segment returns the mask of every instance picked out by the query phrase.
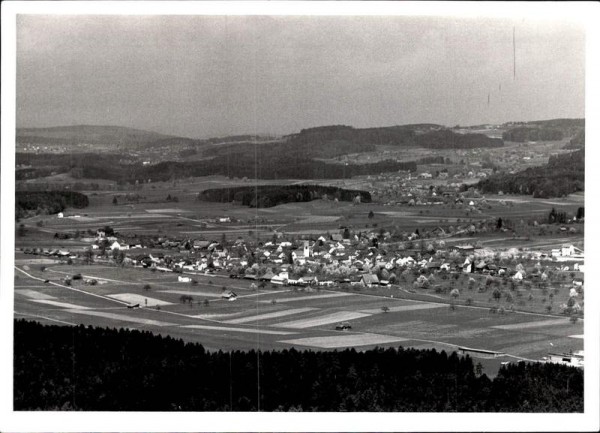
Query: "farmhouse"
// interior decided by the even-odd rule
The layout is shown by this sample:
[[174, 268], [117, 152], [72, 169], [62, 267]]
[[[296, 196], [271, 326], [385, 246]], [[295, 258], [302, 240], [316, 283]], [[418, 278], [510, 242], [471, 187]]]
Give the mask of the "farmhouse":
[[185, 276], [178, 276], [178, 282], [182, 282], [187, 283], [191, 282], [191, 277]]
[[280, 275], [276, 275], [278, 276], [275, 276], [270, 280], [272, 284], [282, 285], [287, 284], [288, 279]]
[[365, 274], [363, 276], [362, 274], [361, 282], [364, 286], [368, 287], [372, 287], [374, 285], [379, 285], [379, 280], [376, 274]]
[[226, 299], [229, 301], [235, 301], [237, 298], [237, 294], [232, 291], [227, 291], [223, 293], [222, 293], [221, 297], [222, 299]]

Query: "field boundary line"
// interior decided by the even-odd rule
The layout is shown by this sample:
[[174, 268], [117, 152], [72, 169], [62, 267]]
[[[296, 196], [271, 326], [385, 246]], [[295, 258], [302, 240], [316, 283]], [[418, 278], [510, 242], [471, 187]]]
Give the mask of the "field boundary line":
[[[348, 292], [340, 290], [322, 290], [329, 292], [346, 293], [355, 294], [355, 295], [395, 301], [399, 300], [402, 301], [409, 301], [419, 303], [438, 304], [444, 306], [449, 306], [452, 304], [449, 302], [443, 302], [427, 301], [408, 298], [400, 298], [383, 296], [374, 294], [360, 293]], [[540, 313], [521, 311], [514, 311], [510, 314], [515, 314], [537, 316], [541, 317], [554, 318], [566, 317], [564, 316]], [[455, 305], [456, 308], [460, 308], [480, 310], [488, 310], [492, 307], [481, 306]], [[585, 319], [581, 318], [579, 320], [583, 321]]]
[[[94, 279], [107, 281], [124, 284], [135, 284], [134, 282], [130, 282], [117, 280], [110, 279], [102, 277], [93, 276], [89, 275], [84, 275], [82, 274], [83, 277], [88, 278], [92, 278]], [[53, 269], [47, 268], [46, 271], [57, 273], [65, 275], [70, 275], [70, 273], [62, 271], [58, 271]]]
[[[121, 301], [100, 295], [89, 292], [53, 282], [49, 282], [48, 284], [74, 291], [82, 293], [88, 295], [93, 296], [123, 305], [129, 305], [129, 304]], [[19, 268], [15, 265], [15, 269], [21, 272], [31, 278], [40, 281], [45, 281], [42, 279], [34, 276]]]
[[77, 326], [76, 324], [60, 320], [38, 315], [26, 313], [22, 313], [14, 310], [14, 314], [23, 316], [28, 317], [40, 318], [54, 322], [65, 324], [72, 326]]

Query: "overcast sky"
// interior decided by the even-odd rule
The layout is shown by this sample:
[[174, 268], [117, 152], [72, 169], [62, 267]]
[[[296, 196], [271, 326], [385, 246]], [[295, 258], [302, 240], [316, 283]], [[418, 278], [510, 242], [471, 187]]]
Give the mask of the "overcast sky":
[[[340, 17], [46, 16], [21, 15], [17, 22], [17, 126], [35, 127], [84, 124], [119, 125], [190, 137], [202, 137], [247, 133], [291, 133], [307, 127], [340, 123], [360, 127], [429, 122], [452, 126], [565, 117], [584, 117], [585, 33], [580, 26], [564, 22], [547, 22], [527, 20], [459, 19], [404, 17]], [[513, 75], [513, 25], [516, 33], [516, 79]]]

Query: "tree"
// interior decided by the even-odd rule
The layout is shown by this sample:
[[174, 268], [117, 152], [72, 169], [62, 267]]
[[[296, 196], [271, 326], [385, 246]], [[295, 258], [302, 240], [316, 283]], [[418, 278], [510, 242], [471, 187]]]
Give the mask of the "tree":
[[382, 312], [385, 313], [389, 312], [389, 307], [385, 306], [384, 306], [382, 307], [381, 308]]
[[492, 293], [493, 298], [494, 298], [498, 303], [502, 295], [501, 291], [497, 288], [495, 288]]
[[203, 304], [206, 308], [207, 307], [210, 305], [210, 301], [208, 299], [204, 299]]
[[513, 297], [512, 293], [511, 292], [507, 292], [506, 295], [506, 300], [508, 303], [512, 303], [514, 298]]
[[21, 223], [18, 228], [17, 235], [20, 237], [24, 237], [26, 234], [26, 230], [25, 225]]
[[86, 249], [84, 252], [84, 262], [87, 264], [92, 264], [94, 260], [93, 259], [93, 253], [91, 249]]
[[112, 204], [115, 205], [119, 204], [118, 203], [117, 196], [113, 196]]
[[146, 291], [150, 291], [151, 289], [151, 288], [150, 284], [146, 284], [143, 286], [143, 290]]
[[460, 294], [459, 290], [455, 288], [451, 290], [450, 295], [452, 298], [456, 299], [458, 298]]
[[119, 250], [115, 249], [114, 251], [113, 249], [113, 258], [116, 263], [120, 265], [122, 265], [123, 264], [126, 257], [126, 255], [124, 251]]
[[475, 372], [478, 377], [480, 377], [482, 375], [483, 371], [483, 367], [481, 363], [479, 362], [478, 362], [475, 367]]
[[368, 215], [368, 218], [371, 219], [374, 217], [374, 214], [372, 210], [371, 210]]

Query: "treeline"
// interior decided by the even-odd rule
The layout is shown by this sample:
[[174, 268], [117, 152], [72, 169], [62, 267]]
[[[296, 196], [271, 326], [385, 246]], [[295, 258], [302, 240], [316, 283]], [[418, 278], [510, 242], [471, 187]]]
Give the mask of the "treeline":
[[40, 192], [20, 191], [16, 191], [15, 200], [15, 215], [17, 219], [39, 214], [55, 214], [62, 211], [67, 207], [82, 208], [87, 207], [89, 203], [87, 195], [72, 191], [46, 191]]
[[513, 128], [507, 131], [503, 132], [502, 137], [503, 140], [515, 142], [538, 141], [557, 141], [563, 139], [563, 132], [559, 129], [540, 127], [530, 127], [526, 126], [522, 127]]
[[555, 119], [526, 122], [513, 122], [503, 126], [511, 128], [503, 134], [503, 139], [507, 141], [521, 142], [530, 141], [551, 141], [560, 140], [566, 137], [571, 137], [576, 135], [585, 129], [585, 119], [565, 119]]
[[261, 158], [285, 155], [300, 156], [303, 158], [317, 158], [326, 159], [349, 154], [376, 151], [375, 145], [339, 139], [325, 142], [315, 142], [298, 140], [270, 142], [268, 143], [260, 143], [246, 142], [227, 144], [208, 148], [204, 150], [203, 154], [210, 157], [219, 156], [229, 156], [234, 155], [237, 157], [242, 156], [246, 158], [253, 158], [256, 152], [261, 155]]
[[399, 349], [375, 349], [358, 352], [353, 349], [318, 352], [305, 350], [208, 352], [199, 344], [154, 335], [146, 331], [104, 328], [47, 326], [23, 320], [16, 320], [14, 334], [14, 410], [159, 411], [257, 411], [294, 411], [437, 411], [583, 412], [583, 372], [574, 368], [551, 364], [521, 364], [502, 367], [494, 380], [478, 373], [471, 358], [433, 350]]
[[348, 178], [359, 175], [368, 175], [401, 170], [416, 171], [417, 167], [415, 161], [403, 162], [388, 160], [370, 164], [353, 164], [345, 165], [313, 160], [298, 152], [265, 151], [260, 145], [256, 155], [243, 153], [219, 156], [209, 160], [191, 161], [167, 161], [152, 165], [144, 165], [121, 160], [115, 155], [78, 154], [74, 155], [48, 155], [46, 162], [42, 155], [17, 154], [17, 164], [50, 166], [58, 172], [69, 172], [74, 177], [80, 179], [107, 179], [119, 182], [146, 182], [149, 178], [153, 181], [166, 181], [179, 178], [219, 175], [231, 177], [269, 179], [321, 179]]
[[458, 134], [439, 125], [422, 124], [424, 125], [409, 125], [386, 127], [356, 129], [350, 126], [338, 125], [304, 129], [300, 133], [289, 136], [290, 142], [296, 144], [326, 145], [340, 141], [345, 142], [359, 143], [369, 145], [394, 145], [408, 147], [423, 147], [441, 149], [486, 147], [499, 147], [504, 145], [501, 139], [494, 139], [482, 134]]
[[483, 193], [497, 193], [501, 190], [505, 193], [531, 195], [542, 198], [561, 197], [579, 191], [583, 191], [585, 186], [585, 151], [583, 149], [577, 151], [550, 157], [548, 164], [538, 167], [533, 167], [514, 174], [497, 174], [479, 182], [477, 186]]
[[337, 199], [341, 201], [352, 201], [359, 197], [361, 202], [367, 203], [371, 202], [371, 196], [369, 192], [357, 190], [348, 190], [331, 186], [307, 185], [260, 185], [255, 188], [254, 186], [227, 188], [207, 189], [198, 194], [198, 200], [214, 202], [230, 202], [234, 201], [239, 202], [246, 206], [264, 208], [270, 207], [291, 202], [306, 202], [322, 198]]
[[415, 144], [419, 147], [438, 149], [459, 149], [468, 148], [468, 149], [484, 147], [502, 147], [504, 144], [502, 140], [497, 138], [491, 138], [483, 134], [459, 134], [447, 129], [433, 131], [415, 136]]
[[584, 148], [585, 146], [585, 129], [581, 129], [581, 130], [577, 132], [573, 138], [564, 146], [564, 149], [577, 149]]
[[417, 160], [416, 162], [418, 165], [425, 164], [451, 164], [451, 160], [449, 158], [445, 158], [442, 156], [427, 156], [429, 157], [424, 157]]

